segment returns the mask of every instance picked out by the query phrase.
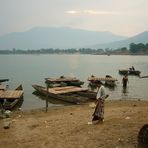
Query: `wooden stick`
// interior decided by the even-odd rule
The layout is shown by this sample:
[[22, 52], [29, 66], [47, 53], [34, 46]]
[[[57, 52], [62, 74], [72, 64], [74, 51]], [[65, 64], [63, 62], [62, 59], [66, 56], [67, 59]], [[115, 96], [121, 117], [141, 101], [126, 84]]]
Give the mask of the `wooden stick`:
[[48, 84], [45, 86], [47, 86], [47, 90], [46, 101], [46, 113], [48, 109]]
[[4, 114], [4, 110], [5, 111], [3, 106], [1, 102], [0, 105], [2, 115]]

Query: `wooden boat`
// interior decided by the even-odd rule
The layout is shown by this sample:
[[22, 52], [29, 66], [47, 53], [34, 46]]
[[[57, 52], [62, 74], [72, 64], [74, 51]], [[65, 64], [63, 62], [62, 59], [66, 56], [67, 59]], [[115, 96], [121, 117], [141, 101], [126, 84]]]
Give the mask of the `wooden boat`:
[[[23, 90], [22, 85], [20, 85], [14, 90], [10, 90], [2, 91], [6, 94], [3, 94], [4, 96], [5, 102], [4, 100], [3, 107], [5, 109], [10, 110], [14, 108], [16, 106], [22, 104], [23, 100]], [[1, 96], [2, 99], [2, 95]]]
[[63, 86], [61, 87], [66, 86], [79, 86], [79, 87], [85, 83], [82, 81], [81, 81], [75, 77], [69, 77], [61, 76], [58, 78], [45, 78], [45, 83], [48, 84], [49, 87], [57, 87], [61, 86], [59, 87]]
[[128, 74], [131, 75], [138, 75], [139, 76], [141, 72], [138, 70], [129, 70]]
[[32, 94], [36, 96], [38, 98], [42, 100], [46, 101], [46, 99], [49, 103], [54, 104], [58, 105], [56, 106], [61, 105], [59, 106], [64, 105], [68, 105], [73, 103], [62, 101], [64, 100], [56, 99], [51, 97], [47, 100], [47, 95], [37, 92], [39, 91], [34, 91]]
[[107, 75], [105, 76], [107, 77], [97, 77], [93, 75], [92, 76], [88, 78], [88, 81], [91, 83], [88, 85], [93, 86], [96, 84], [93, 82], [98, 81], [102, 81], [100, 82], [104, 81], [104, 84], [112, 87], [116, 85], [115, 83], [117, 80], [118, 79], [111, 77], [113, 76]]
[[9, 81], [9, 79], [0, 79], [0, 84], [2, 82]]
[[10, 80], [8, 79], [0, 79], [0, 90], [6, 90], [6, 86], [1, 83], [5, 82]]
[[139, 76], [141, 72], [142, 71], [136, 70], [134, 69], [136, 68], [129, 68], [128, 70], [126, 69], [119, 70], [119, 74], [126, 75], [135, 75]]
[[[64, 101], [71, 103], [78, 104], [87, 102], [90, 98], [86, 96], [83, 96], [85, 95], [83, 94], [89, 90], [85, 88], [82, 88], [74, 86], [58, 87], [52, 88], [48, 88], [48, 89], [45, 87], [37, 85], [32, 85], [33, 88], [40, 93], [44, 95], [48, 96], [48, 98], [54, 98]], [[79, 95], [79, 93], [82, 93], [83, 95]]]
[[121, 70], [120, 68], [119, 73], [119, 74], [123, 75], [127, 75], [129, 71], [130, 70], [124, 69]]
[[108, 81], [108, 79], [105, 81], [105, 85], [112, 87], [116, 86], [116, 83], [114, 83], [118, 80], [109, 75], [106, 75], [106, 79], [107, 78], [113, 78], [113, 80], [109, 79]]
[[4, 90], [2, 91], [6, 90], [6, 86], [4, 86], [0, 84], [0, 90]]

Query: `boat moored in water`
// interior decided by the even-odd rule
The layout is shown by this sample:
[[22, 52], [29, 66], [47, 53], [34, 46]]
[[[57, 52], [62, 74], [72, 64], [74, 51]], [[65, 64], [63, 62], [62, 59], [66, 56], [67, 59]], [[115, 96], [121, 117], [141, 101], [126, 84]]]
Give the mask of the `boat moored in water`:
[[[47, 88], [42, 86], [36, 85], [32, 85], [33, 88], [38, 92], [42, 94], [48, 96], [46, 97], [51, 98], [49, 97], [57, 99], [71, 103], [77, 104], [84, 103], [90, 100], [93, 96], [89, 97], [91, 96], [88, 96], [88, 90], [87, 88], [82, 88], [74, 86], [59, 87], [51, 88]], [[93, 93], [94, 95], [95, 98], [95, 93]], [[89, 94], [90, 95], [90, 92]]]
[[114, 82], [119, 81], [117, 79], [112, 77], [113, 76], [107, 75], [105, 76], [107, 77], [97, 77], [93, 75], [89, 77], [88, 80], [90, 83], [89, 84], [90, 86], [94, 86], [95, 85], [95, 81], [102, 81], [100, 82], [104, 81], [104, 85], [106, 85], [112, 87], [116, 86], [116, 83]]
[[52, 78], [48, 77], [50, 78], [45, 78], [45, 83], [49, 85], [48, 86], [52, 88], [52, 87], [56, 87], [71, 86], [76, 86], [81, 87], [81, 85], [85, 84], [83, 83], [85, 82], [81, 81], [75, 77], [71, 77], [61, 76], [58, 78]]
[[22, 101], [23, 103], [23, 90], [22, 85], [20, 85], [14, 90], [1, 90], [0, 93], [0, 100], [3, 107], [5, 109], [11, 110], [12, 109], [19, 104], [21, 104]]
[[128, 70], [126, 69], [121, 69], [119, 70], [119, 74], [124, 75], [135, 75], [139, 76], [141, 72], [142, 71], [136, 70], [133, 68], [129, 68]]

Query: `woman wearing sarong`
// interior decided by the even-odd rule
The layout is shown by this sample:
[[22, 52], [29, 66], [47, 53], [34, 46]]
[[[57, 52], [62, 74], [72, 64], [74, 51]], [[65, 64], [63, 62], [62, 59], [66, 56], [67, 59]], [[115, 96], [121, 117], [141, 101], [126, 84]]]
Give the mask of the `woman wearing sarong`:
[[104, 105], [105, 99], [109, 96], [107, 95], [106, 94], [105, 87], [103, 86], [101, 81], [97, 81], [95, 82], [98, 88], [96, 99], [97, 99], [96, 107], [94, 112], [93, 115], [92, 123], [94, 124], [98, 123], [102, 123], [104, 119]]

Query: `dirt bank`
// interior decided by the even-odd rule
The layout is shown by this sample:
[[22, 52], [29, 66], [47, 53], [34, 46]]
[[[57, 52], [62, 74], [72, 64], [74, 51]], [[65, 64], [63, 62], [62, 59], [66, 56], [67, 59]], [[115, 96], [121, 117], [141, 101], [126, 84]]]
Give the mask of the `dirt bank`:
[[5, 148], [29, 148], [40, 148], [77, 148], [114, 148], [117, 146], [121, 145], [126, 148], [134, 148], [137, 143], [137, 135], [140, 129], [144, 124], [148, 123], [148, 101], [106, 101], [105, 106], [105, 123], [98, 125], [87, 125], [88, 121], [91, 121], [91, 115], [94, 109], [95, 108], [91, 108], [89, 104], [79, 106], [70, 106], [62, 108], [54, 109], [49, 109], [47, 113], [42, 109], [30, 111], [13, 113], [11, 116], [11, 124], [10, 129], [3, 129], [3, 121], [4, 120], [0, 119], [0, 147]]

